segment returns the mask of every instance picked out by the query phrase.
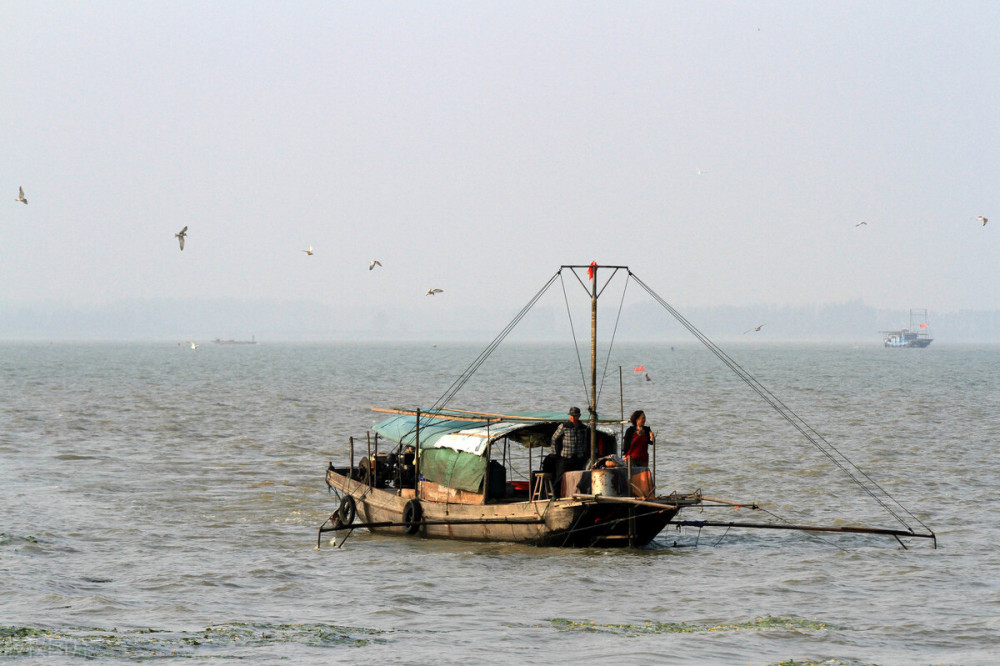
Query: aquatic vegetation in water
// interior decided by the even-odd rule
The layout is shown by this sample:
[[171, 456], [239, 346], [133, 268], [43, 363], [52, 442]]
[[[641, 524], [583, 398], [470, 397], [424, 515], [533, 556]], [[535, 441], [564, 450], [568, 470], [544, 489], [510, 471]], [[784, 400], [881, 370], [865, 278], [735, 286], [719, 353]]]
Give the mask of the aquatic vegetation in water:
[[316, 623], [294, 624], [243, 623], [236, 622], [210, 626], [199, 632], [170, 631], [151, 629], [111, 630], [78, 628], [52, 629], [34, 627], [0, 626], [0, 657], [19, 655], [72, 655], [91, 659], [129, 658], [226, 656], [230, 650], [272, 646], [278, 644], [295, 644], [312, 647], [343, 648], [360, 647], [385, 640], [382, 636], [385, 631]]
[[742, 631], [776, 629], [788, 629], [804, 631], [816, 631], [847, 628], [817, 621], [797, 618], [767, 616], [744, 622], [713, 625], [709, 624], [669, 623], [648, 620], [640, 624], [597, 623], [585, 620], [571, 620], [563, 618], [554, 618], [550, 620], [551, 625], [558, 630], [609, 633], [627, 636], [635, 636], [651, 634]]
[[[563, 618], [554, 618], [548, 621], [557, 630], [615, 634], [630, 637], [654, 634], [716, 632], [759, 631], [778, 629], [801, 631], [849, 630], [849, 628], [818, 621], [799, 618], [765, 616], [741, 623], [711, 624], [668, 623], [649, 621], [639, 624], [598, 623], [586, 620], [571, 620]], [[769, 666], [864, 666], [858, 662], [853, 660], [829, 659], [825, 660], [797, 659], [790, 659]]]
[[875, 664], [871, 664], [851, 660], [829, 659], [825, 660], [795, 659], [789, 659], [767, 666], [878, 666]]
[[38, 543], [38, 539], [33, 536], [19, 537], [2, 532], [0, 532], [0, 546], [6, 545], [17, 542]]

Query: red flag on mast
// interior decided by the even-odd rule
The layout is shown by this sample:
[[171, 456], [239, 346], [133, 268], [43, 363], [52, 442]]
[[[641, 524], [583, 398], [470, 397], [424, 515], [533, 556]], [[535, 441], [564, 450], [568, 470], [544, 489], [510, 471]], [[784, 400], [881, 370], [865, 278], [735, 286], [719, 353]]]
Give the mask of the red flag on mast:
[[596, 261], [592, 261], [588, 269], [588, 279], [593, 279], [598, 266]]

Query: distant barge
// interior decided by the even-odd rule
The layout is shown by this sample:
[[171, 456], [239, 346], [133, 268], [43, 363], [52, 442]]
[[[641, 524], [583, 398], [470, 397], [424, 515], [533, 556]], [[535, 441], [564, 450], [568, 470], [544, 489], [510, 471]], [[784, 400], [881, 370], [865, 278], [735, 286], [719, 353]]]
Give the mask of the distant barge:
[[924, 348], [929, 346], [933, 340], [930, 336], [928, 326], [928, 311], [924, 309], [910, 309], [910, 324], [909, 328], [899, 330], [881, 331], [885, 348]]
[[255, 337], [254, 335], [250, 341], [242, 340], [236, 340], [232, 339], [224, 340], [218, 338], [212, 341], [213, 344], [222, 345], [252, 345], [256, 344]]

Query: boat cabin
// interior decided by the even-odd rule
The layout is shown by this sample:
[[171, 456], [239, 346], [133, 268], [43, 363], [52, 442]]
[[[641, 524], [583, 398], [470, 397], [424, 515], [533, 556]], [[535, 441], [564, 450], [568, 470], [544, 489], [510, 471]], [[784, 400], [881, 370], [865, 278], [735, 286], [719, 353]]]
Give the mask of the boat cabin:
[[638, 481], [643, 497], [652, 492], [652, 480], [647, 468], [630, 469], [617, 456], [617, 435], [621, 428], [620, 421], [600, 421], [596, 429], [596, 464], [593, 470], [568, 472], [559, 480], [554, 478], [550, 447], [553, 434], [567, 418], [559, 412], [536, 412], [501, 415], [474, 415], [442, 410], [426, 413], [392, 410], [399, 412], [374, 426], [374, 450], [354, 468], [352, 457], [352, 474], [365, 483], [380, 488], [395, 488], [401, 496], [412, 496], [419, 480], [419, 496], [425, 500], [469, 504], [523, 502], [532, 499], [546, 499], [551, 495], [564, 497], [579, 493], [618, 496], [630, 496], [628, 477], [645, 473], [647, 478]]

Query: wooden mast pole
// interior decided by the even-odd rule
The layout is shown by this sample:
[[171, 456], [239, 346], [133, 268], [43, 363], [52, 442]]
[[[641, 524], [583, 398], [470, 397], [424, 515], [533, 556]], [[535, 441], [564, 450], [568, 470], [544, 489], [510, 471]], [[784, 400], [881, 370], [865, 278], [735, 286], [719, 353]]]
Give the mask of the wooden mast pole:
[[590, 396], [590, 460], [591, 466], [595, 462], [597, 450], [596, 442], [597, 438], [596, 380], [597, 366], [597, 276], [598, 268], [595, 262], [591, 264], [592, 272], [591, 307], [591, 373]]
[[619, 436], [622, 442], [622, 448], [621, 455], [624, 456], [624, 408], [622, 367], [620, 364], [619, 369], [620, 407], [620, 413]]

